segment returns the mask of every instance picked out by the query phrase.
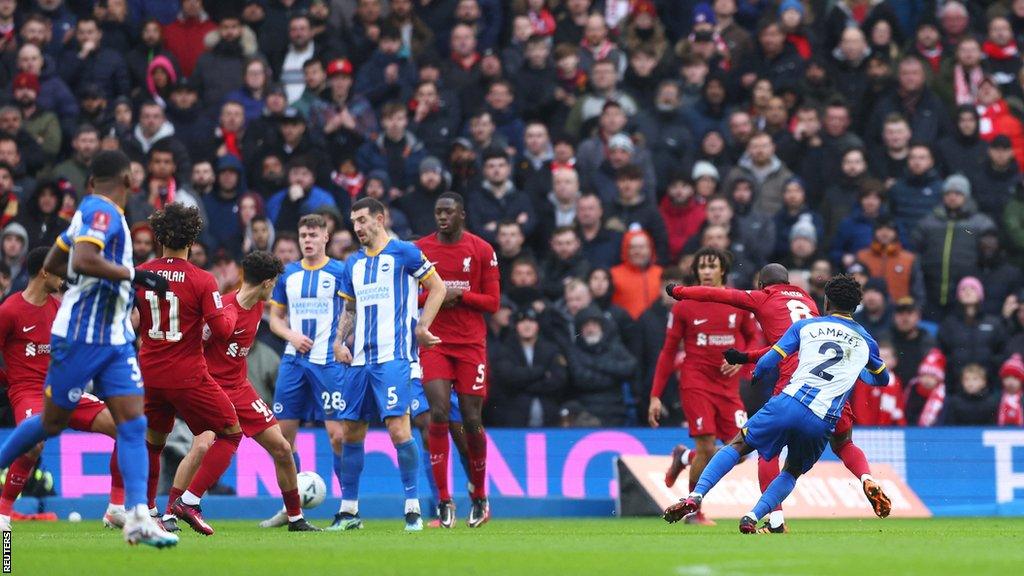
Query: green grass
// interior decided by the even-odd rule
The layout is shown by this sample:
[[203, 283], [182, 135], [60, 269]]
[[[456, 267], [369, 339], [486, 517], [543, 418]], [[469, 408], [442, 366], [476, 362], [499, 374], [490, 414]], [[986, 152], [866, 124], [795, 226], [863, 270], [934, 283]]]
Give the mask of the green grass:
[[461, 525], [451, 532], [431, 529], [419, 534], [404, 534], [400, 520], [369, 520], [366, 529], [358, 532], [289, 534], [284, 530], [262, 530], [249, 521], [213, 521], [218, 533], [208, 539], [186, 530], [177, 549], [128, 548], [117, 533], [102, 529], [97, 523], [16, 523], [12, 539], [14, 574], [93, 576], [111, 574], [181, 574], [203, 576], [279, 574], [283, 576], [310, 574], [438, 574], [471, 575], [624, 574], [693, 576], [806, 574], [810, 575], [967, 574], [1015, 574], [1024, 566], [1024, 519], [851, 520], [792, 521], [789, 535], [746, 536], [738, 534], [735, 521], [722, 521], [715, 529], [671, 524], [655, 519], [563, 520], [497, 520], [476, 531]]

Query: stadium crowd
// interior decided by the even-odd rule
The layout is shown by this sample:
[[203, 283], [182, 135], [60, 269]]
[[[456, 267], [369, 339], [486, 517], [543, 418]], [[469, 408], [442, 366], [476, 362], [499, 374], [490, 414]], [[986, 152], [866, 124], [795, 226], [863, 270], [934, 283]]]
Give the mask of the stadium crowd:
[[[207, 226], [190, 260], [214, 273], [225, 292], [239, 285], [239, 258], [252, 250], [269, 250], [286, 262], [298, 261], [297, 219], [313, 211], [329, 217], [329, 256], [342, 259], [359, 248], [349, 228], [348, 207], [357, 198], [371, 196], [388, 204], [391, 234], [409, 240], [434, 231], [434, 199], [449, 189], [465, 197], [469, 229], [495, 246], [502, 280], [502, 308], [489, 318], [491, 395], [486, 416], [490, 426], [621, 426], [642, 423], [671, 300], [663, 294], [665, 283], [691, 281], [691, 254], [704, 245], [730, 250], [729, 285], [755, 289], [760, 266], [777, 261], [822, 304], [824, 281], [843, 271], [863, 282], [866, 297], [856, 317], [878, 340], [897, 381], [886, 389], [857, 389], [853, 399], [859, 425], [1023, 424], [1019, 392], [1024, 378], [1024, 77], [1019, 46], [1024, 40], [1024, 1], [835, 0], [206, 0], [0, 0], [0, 283], [5, 295], [25, 287], [27, 251], [54, 243], [85, 193], [90, 161], [99, 150], [124, 149], [133, 160], [133, 195], [126, 210], [136, 263], [157, 254], [148, 216], [171, 201], [199, 206]], [[265, 326], [249, 360], [251, 380], [269, 402], [283, 345]], [[665, 398], [672, 422], [684, 418], [678, 399]]]

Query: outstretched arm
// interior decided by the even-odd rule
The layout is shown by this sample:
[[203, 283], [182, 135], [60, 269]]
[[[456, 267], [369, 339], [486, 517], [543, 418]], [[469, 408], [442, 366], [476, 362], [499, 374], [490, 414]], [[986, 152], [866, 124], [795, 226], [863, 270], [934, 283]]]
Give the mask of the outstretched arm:
[[713, 302], [731, 305], [750, 312], [756, 312], [761, 304], [763, 299], [760, 291], [748, 291], [731, 288], [721, 288], [701, 286], [677, 286], [672, 289], [671, 296], [678, 300], [688, 299], [703, 302]]

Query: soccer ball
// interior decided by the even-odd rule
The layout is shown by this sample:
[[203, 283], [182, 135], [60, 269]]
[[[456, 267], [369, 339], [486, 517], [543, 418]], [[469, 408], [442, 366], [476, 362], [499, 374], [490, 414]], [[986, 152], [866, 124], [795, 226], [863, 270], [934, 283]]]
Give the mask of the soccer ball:
[[297, 474], [297, 478], [298, 492], [301, 499], [301, 505], [303, 509], [312, 509], [322, 504], [326, 496], [327, 490], [324, 480], [316, 472], [308, 471], [304, 471]]

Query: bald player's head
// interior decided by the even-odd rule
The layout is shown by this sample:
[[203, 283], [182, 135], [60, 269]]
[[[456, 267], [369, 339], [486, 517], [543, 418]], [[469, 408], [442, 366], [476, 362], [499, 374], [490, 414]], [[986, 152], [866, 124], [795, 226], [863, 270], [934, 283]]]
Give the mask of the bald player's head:
[[789, 273], [786, 267], [777, 263], [771, 263], [763, 267], [759, 273], [759, 284], [762, 288], [773, 285], [782, 284], [787, 284], [789, 281]]

